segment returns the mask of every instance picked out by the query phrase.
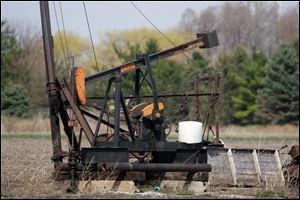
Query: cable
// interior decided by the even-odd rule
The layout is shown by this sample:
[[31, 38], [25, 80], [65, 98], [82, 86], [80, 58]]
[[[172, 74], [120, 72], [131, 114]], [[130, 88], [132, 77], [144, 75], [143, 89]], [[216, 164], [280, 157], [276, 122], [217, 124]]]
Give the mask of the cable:
[[[167, 39], [172, 45], [176, 46], [176, 44], [169, 39], [163, 32], [159, 30], [157, 26], [155, 26], [147, 16], [131, 1], [130, 2], [143, 16], [153, 27]], [[197, 63], [187, 55], [186, 54], [184, 51], [183, 54], [188, 60], [189, 61], [196, 67], [197, 67]], [[202, 70], [198, 69], [192, 74], [190, 75], [193, 76], [198, 76]]]
[[[131, 1], [130, 2], [144, 17], [154, 28], [166, 38], [169, 42], [175, 46], [177, 46], [164, 34], [152, 23], [150, 19], [146, 17], [144, 13]], [[206, 111], [202, 110], [200, 106], [201, 111], [207, 113], [207, 115], [204, 115], [206, 123], [205, 126], [204, 132], [203, 136], [205, 134], [205, 130], [207, 125], [208, 125], [209, 121], [208, 123], [209, 114], [209, 110], [210, 112], [211, 110], [209, 105], [206, 106]], [[197, 64], [189, 57], [184, 53], [183, 53], [186, 58], [188, 58], [188, 59], [193, 65], [197, 66]], [[212, 100], [210, 95], [209, 99], [211, 100], [209, 101], [217, 101], [214, 99]], [[197, 70], [195, 74], [194, 72], [194, 76], [196, 73], [198, 76], [198, 74]], [[205, 89], [207, 87], [208, 83], [205, 85]]]
[[[157, 26], [154, 25], [151, 21], [138, 7], [131, 1], [130, 2], [143, 16], [159, 33], [163, 35], [162, 36], [166, 38], [173, 46], [176, 46], [176, 44], [169, 39], [163, 32], [159, 30]], [[192, 63], [196, 66], [196, 63], [188, 56], [183, 52], [183, 55]]]
[[[70, 72], [71, 68], [74, 68], [74, 56], [73, 58], [72, 53], [70, 49], [69, 51], [68, 41], [66, 35], [66, 33], [64, 21], [62, 8], [61, 1], [59, 2], [60, 8], [61, 16], [63, 28], [64, 33], [65, 43], [67, 51], [67, 56], [68, 60], [67, 58], [69, 65], [68, 63], [69, 69]], [[75, 116], [74, 111], [70, 110], [70, 114], [69, 114], [71, 121]], [[72, 66], [70, 60], [71, 56], [73, 59], [72, 62], [73, 60]], [[71, 74], [71, 81], [72, 79], [72, 72]], [[72, 136], [73, 138], [73, 133]], [[72, 92], [74, 92], [73, 90]], [[74, 93], [73, 94], [74, 96]]]
[[90, 39], [93, 51], [95, 62], [97, 69], [98, 73], [100, 71], [99, 68], [96, 56], [94, 45], [92, 36], [90, 26], [88, 17], [86, 7], [84, 0], [83, 3], [85, 14], [86, 19], [88, 27]]
[[[83, 0], [83, 5], [85, 13], [85, 15], [88, 27], [90, 39], [91, 43], [94, 56], [96, 67], [98, 72], [100, 72], [99, 66], [97, 60], [95, 50], [92, 36], [91, 32], [90, 25], [87, 13], [85, 2]], [[102, 92], [103, 93], [104, 93], [103, 86], [102, 87], [102, 83], [100, 80], [100, 85]]]
[[61, 44], [64, 57], [65, 62], [67, 66], [67, 68], [69, 68], [66, 55], [65, 50], [63, 43], [60, 29], [58, 19], [56, 8], [55, 3], [55, 1], [53, 1], [54, 10], [55, 12], [56, 22], [59, 34], [59, 36]]
[[[59, 2], [61, 15], [63, 28], [65, 41], [66, 45], [67, 52], [68, 60], [70, 59], [71, 51], [69, 50], [68, 43], [66, 35], [65, 27], [64, 22], [63, 14], [62, 10], [61, 1]], [[69, 62], [69, 66], [72, 66], [70, 64]]]

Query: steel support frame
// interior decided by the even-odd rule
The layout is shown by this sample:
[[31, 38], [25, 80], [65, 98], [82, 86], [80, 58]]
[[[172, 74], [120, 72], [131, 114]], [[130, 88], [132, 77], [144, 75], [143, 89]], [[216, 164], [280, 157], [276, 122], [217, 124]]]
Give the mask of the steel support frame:
[[[134, 141], [135, 142], [128, 141], [120, 141], [118, 148], [111, 142], [98, 142], [96, 147], [92, 148], [82, 148], [81, 155], [81, 161], [83, 165], [96, 165], [110, 163], [128, 163], [129, 165], [133, 164], [129, 162], [129, 154], [136, 153], [142, 155], [146, 153], [151, 153], [153, 158], [149, 164], [157, 165], [162, 164], [170, 165], [174, 164], [195, 165], [193, 164], [207, 163], [207, 150], [205, 146], [201, 143], [193, 144], [189, 144], [177, 142], [158, 142], [154, 145], [150, 146], [148, 142]], [[157, 167], [157, 171], [161, 170], [167, 171], [169, 170], [163, 168]], [[139, 165], [143, 163], [143, 161], [139, 161], [139, 163], [135, 163], [135, 165]]]
[[95, 134], [92, 145], [94, 147], [96, 144], [96, 140], [98, 136], [99, 131], [101, 124], [102, 120], [106, 107], [108, 99], [108, 96], [110, 92], [113, 80], [112, 78], [110, 79], [109, 80], [108, 85], [106, 90], [104, 98], [105, 98], [102, 108], [102, 109], [99, 116], [96, 127], [95, 132]]
[[[210, 95], [204, 95], [210, 97], [209, 99], [210, 113], [208, 113], [207, 119], [208, 123], [205, 124], [203, 137], [204, 139], [205, 131], [208, 124], [207, 135], [207, 139], [209, 136], [209, 132], [211, 131], [215, 137], [213, 143], [218, 144], [220, 143], [219, 128], [219, 113], [217, 112], [218, 108], [218, 103], [215, 103], [219, 97], [219, 89], [220, 83], [221, 73], [216, 73], [212, 75], [205, 75], [201, 76], [197, 75], [194, 79], [194, 92], [196, 93], [195, 97], [196, 117], [196, 121], [200, 121], [200, 112], [199, 114], [200, 108], [200, 102], [199, 97], [201, 93], [199, 95], [199, 88], [201, 81], [213, 81], [212, 89], [213, 91], [209, 93], [205, 93]], [[210, 122], [210, 118], [214, 118], [215, 120], [215, 134], [213, 131], [213, 127], [211, 123]]]
[[69, 87], [64, 78], [60, 78], [59, 80], [58, 78], [58, 85], [59, 85], [62, 92], [70, 107], [74, 113], [79, 123], [85, 134], [86, 135], [89, 142], [92, 145], [94, 134], [91, 129], [86, 119], [80, 109], [78, 105], [75, 101], [73, 96], [72, 95]]
[[[115, 147], [119, 147], [120, 139], [120, 131], [124, 132], [128, 132], [120, 127], [120, 111], [122, 107], [124, 113], [127, 127], [132, 141], [136, 140], [135, 139], [133, 133], [129, 116], [123, 97], [121, 87], [121, 75], [119, 72], [116, 76], [109, 79], [108, 85], [105, 93], [103, 105], [101, 111], [100, 109], [100, 114], [98, 118], [94, 115], [86, 111], [83, 111], [83, 113], [90, 117], [97, 120], [97, 123], [95, 133], [92, 144], [92, 147], [95, 147], [97, 143], [97, 137], [98, 137], [101, 124], [102, 123], [111, 127], [112, 128], [114, 128], [114, 132], [113, 141]], [[115, 103], [114, 124], [111, 124], [102, 119], [106, 110], [107, 102], [109, 98], [110, 91], [111, 91], [112, 84], [113, 82], [115, 86], [114, 101]]]

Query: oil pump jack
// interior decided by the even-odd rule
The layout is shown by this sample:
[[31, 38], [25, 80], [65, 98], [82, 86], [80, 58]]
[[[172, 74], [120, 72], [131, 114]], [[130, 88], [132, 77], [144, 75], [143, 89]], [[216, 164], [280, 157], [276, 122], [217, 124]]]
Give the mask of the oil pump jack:
[[[47, 86], [49, 105], [53, 151], [53, 158], [55, 171], [63, 174], [67, 174], [71, 180], [71, 188], [75, 188], [75, 180], [89, 163], [89, 170], [113, 169], [123, 171], [143, 171], [141, 172], [155, 171], [209, 172], [212, 168], [207, 162], [206, 148], [202, 143], [190, 144], [166, 141], [165, 124], [163, 112], [164, 107], [163, 103], [159, 102], [155, 79], [152, 70], [151, 62], [165, 58], [197, 48], [210, 48], [218, 45], [217, 35], [215, 31], [198, 34], [196, 39], [172, 48], [163, 51], [148, 55], [141, 55], [137, 59], [127, 63], [93, 75], [86, 77], [82, 80], [83, 84], [88, 84], [94, 81], [103, 81], [106, 77], [108, 80], [108, 85], [105, 93], [103, 106], [99, 116], [89, 113], [84, 107], [78, 96], [79, 87], [76, 83], [76, 67], [73, 71], [70, 83], [67, 83], [64, 78], [56, 76], [54, 64], [53, 42], [50, 23], [48, 2], [41, 0], [40, 5], [46, 66], [47, 78]], [[149, 82], [152, 89], [152, 95], [153, 103], [146, 105], [136, 106], [133, 116], [128, 110], [125, 104], [121, 88], [122, 80], [122, 76], [128, 73], [135, 73], [135, 97], [137, 102], [140, 102], [139, 91], [141, 80], [141, 67], [144, 67], [149, 76]], [[80, 126], [80, 138], [83, 131], [86, 136], [91, 146], [90, 148], [80, 148], [80, 139], [76, 138], [67, 108], [72, 110]], [[114, 123], [110, 124], [102, 118], [109, 98], [109, 94], [112, 89], [112, 85], [114, 85], [114, 95], [113, 99], [115, 104]], [[114, 132], [112, 141], [97, 141], [99, 129], [101, 123], [113, 127]], [[63, 153], [61, 145], [61, 136], [59, 124], [59, 116], [63, 124], [65, 133], [72, 148], [69, 153]], [[97, 120], [97, 127], [95, 132], [92, 131], [86, 118], [86, 115]], [[126, 122], [127, 130], [120, 129], [120, 113], [122, 107]], [[140, 154], [140, 159], [136, 162], [129, 162], [129, 154]], [[152, 158], [146, 162], [141, 157], [147, 153], [152, 153]], [[121, 135], [124, 131], [130, 136], [127, 140], [123, 140]], [[63, 162], [63, 157], [69, 157], [68, 163]], [[134, 134], [133, 125], [137, 131]], [[188, 158], [188, 162], [184, 163]]]
[[[123, 173], [140, 172], [145, 174], [146, 179], [154, 175], [169, 172], [187, 172], [185, 178], [190, 177], [199, 172], [208, 174], [212, 169], [213, 158], [224, 153], [230, 153], [219, 140], [218, 124], [216, 129], [214, 142], [205, 141], [190, 143], [175, 141], [171, 142], [166, 140], [166, 130], [170, 124], [164, 114], [164, 110], [167, 105], [160, 101], [155, 79], [152, 68], [152, 62], [186, 52], [197, 48], [204, 49], [218, 46], [218, 40], [216, 31], [210, 31], [198, 34], [196, 39], [157, 53], [140, 55], [132, 61], [99, 73], [85, 77], [82, 68], [73, 68], [69, 82], [63, 77], [57, 77], [54, 62], [54, 45], [51, 30], [48, 1], [40, 1], [40, 6], [45, 57], [50, 118], [53, 153], [54, 171], [55, 177], [62, 177], [66, 179], [71, 179], [71, 185], [68, 191], [76, 191], [77, 182], [85, 171], [94, 172], [100, 172], [114, 170]], [[91, 83], [96, 81], [104, 83], [108, 82], [104, 96], [98, 98], [101, 102], [101, 107], [98, 116], [85, 107], [86, 99], [85, 88]], [[129, 73], [134, 73], [135, 81], [135, 90], [133, 95], [129, 97], [122, 96], [122, 78]], [[69, 152], [62, 151], [60, 121], [62, 122], [70, 147]], [[114, 100], [113, 124], [103, 117], [107, 112], [108, 100]], [[109, 139], [101, 140], [101, 124], [113, 128], [113, 133]], [[152, 95], [146, 97], [140, 96], [140, 88], [145, 79], [152, 91]], [[218, 97], [218, 93], [208, 94], [195, 93], [189, 95], [194, 97], [207, 96]], [[81, 147], [82, 136], [84, 132], [90, 147]], [[95, 119], [96, 123], [96, 130], [92, 130], [87, 118]], [[203, 80], [213, 79], [218, 84], [220, 74], [213, 77], [199, 77]], [[124, 101], [129, 98], [135, 101], [136, 105], [131, 108]], [[75, 123], [79, 123], [80, 131], [77, 138], [74, 129]], [[120, 126], [121, 112], [126, 124], [126, 128]], [[142, 98], [148, 98], [152, 99], [150, 103], [141, 103]], [[71, 110], [75, 117], [75, 120], [68, 114], [67, 109]], [[170, 94], [163, 97], [173, 97], [178, 94]], [[216, 169], [220, 164], [220, 160], [217, 160]], [[232, 170], [232, 160], [229, 164]], [[68, 158], [66, 163], [63, 158]]]

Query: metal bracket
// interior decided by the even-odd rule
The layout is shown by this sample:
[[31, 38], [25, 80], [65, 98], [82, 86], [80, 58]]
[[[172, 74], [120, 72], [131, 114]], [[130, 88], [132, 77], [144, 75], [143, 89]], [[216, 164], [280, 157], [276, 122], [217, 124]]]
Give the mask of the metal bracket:
[[216, 31], [215, 30], [213, 31], [209, 31], [196, 34], [197, 38], [202, 38], [204, 42], [204, 46], [200, 47], [201, 48], [211, 48], [219, 45], [219, 43]]

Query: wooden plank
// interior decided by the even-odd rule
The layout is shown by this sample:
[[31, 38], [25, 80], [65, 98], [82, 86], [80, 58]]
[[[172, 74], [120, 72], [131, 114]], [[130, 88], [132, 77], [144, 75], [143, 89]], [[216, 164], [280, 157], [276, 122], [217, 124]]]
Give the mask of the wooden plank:
[[209, 185], [233, 185], [233, 181], [231, 173], [230, 174], [231, 170], [227, 155], [227, 150], [225, 151], [218, 152], [216, 151], [208, 151], [208, 163], [212, 165], [212, 170], [209, 174]]
[[235, 162], [235, 166], [237, 170], [241, 170], [246, 169], [255, 171], [253, 170], [255, 170], [255, 166], [253, 162], [252, 160], [252, 162], [242, 163], [237, 162], [239, 160], [235, 159], [233, 160], [237, 161]]
[[274, 160], [272, 161], [260, 161], [260, 163], [270, 164], [274, 164], [278, 163]]
[[234, 184], [237, 185], [237, 181], [236, 172], [235, 166], [232, 153], [231, 149], [228, 149], [227, 153], [228, 155], [229, 162], [231, 169], [233, 180]]
[[245, 162], [245, 163], [249, 162], [253, 162], [251, 154], [250, 156], [244, 155], [237, 156], [233, 153], [234, 160], [239, 161], [239, 163], [241, 163]]
[[274, 157], [274, 155], [264, 155], [258, 154], [259, 160], [261, 162], [275, 162]]
[[236, 174], [238, 175], [236, 176], [257, 176], [257, 173], [255, 172], [240, 172]]
[[276, 162], [268, 164], [260, 163], [260, 165], [261, 171], [277, 171], [278, 167]]
[[285, 182], [285, 180], [283, 174], [281, 163], [278, 152], [278, 150], [276, 150], [274, 154], [275, 158], [275, 159], [277, 162], [278, 172], [281, 178], [280, 184], [282, 185], [280, 186], [283, 186]]
[[237, 168], [236, 166], [236, 170], [238, 174], [240, 172], [249, 173], [256, 173], [254, 165], [253, 168]]
[[260, 166], [258, 161], [258, 157], [255, 149], [252, 153], [253, 158], [256, 172], [257, 176], [257, 178], [259, 185], [261, 182], [261, 176], [262, 178], [261, 173]]
[[276, 174], [275, 170], [274, 172], [266, 172], [263, 174], [271, 176], [272, 174], [272, 176]]

